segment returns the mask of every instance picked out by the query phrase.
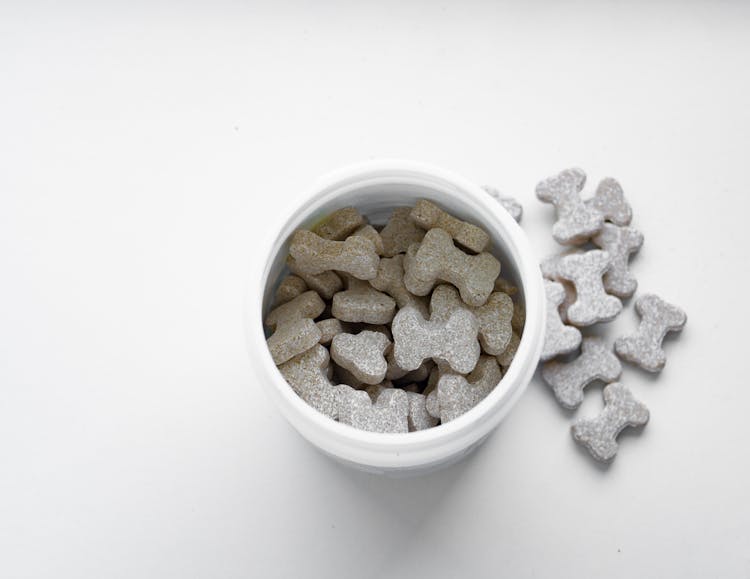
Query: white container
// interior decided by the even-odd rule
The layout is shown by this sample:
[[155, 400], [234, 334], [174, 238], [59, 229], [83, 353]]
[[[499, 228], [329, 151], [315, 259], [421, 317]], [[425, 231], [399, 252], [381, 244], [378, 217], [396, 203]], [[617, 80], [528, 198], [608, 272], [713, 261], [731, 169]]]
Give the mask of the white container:
[[[423, 472], [454, 462], [472, 451], [493, 431], [525, 390], [536, 368], [544, 338], [545, 301], [538, 262], [523, 231], [497, 201], [472, 182], [443, 169], [409, 161], [381, 160], [347, 167], [325, 176], [284, 216], [261, 251], [257, 267], [251, 272], [246, 301], [245, 321], [248, 351], [261, 386], [296, 430], [321, 451], [343, 462], [364, 470], [402, 474]], [[430, 199], [457, 217], [470, 221], [484, 228], [492, 237], [492, 251], [501, 259], [503, 276], [512, 280], [519, 286], [526, 304], [526, 321], [520, 345], [514, 360], [500, 384], [473, 409], [451, 422], [423, 431], [398, 434], [384, 434], [362, 431], [334, 421], [310, 407], [296, 395], [277, 370], [266, 346], [262, 319], [269, 309], [274, 292], [285, 270], [289, 236], [299, 227], [309, 227], [337, 208], [354, 205], [375, 224], [384, 223], [394, 206], [412, 206], [420, 198]]]

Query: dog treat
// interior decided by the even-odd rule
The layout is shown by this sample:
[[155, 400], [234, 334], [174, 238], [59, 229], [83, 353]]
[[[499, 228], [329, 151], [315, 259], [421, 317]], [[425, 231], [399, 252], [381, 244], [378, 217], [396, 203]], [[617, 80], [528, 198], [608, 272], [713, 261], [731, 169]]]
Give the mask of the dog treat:
[[494, 198], [508, 211], [515, 221], [520, 223], [522, 218], [523, 210], [522, 206], [515, 198], [501, 194], [497, 189], [489, 186], [483, 186], [483, 188], [488, 194]]
[[368, 392], [355, 390], [345, 385], [335, 386], [339, 421], [359, 429], [373, 432], [388, 433], [408, 432], [409, 401], [407, 393], [399, 389], [391, 388], [385, 388], [379, 392], [376, 403], [372, 402]]
[[380, 233], [380, 236], [383, 243], [383, 255], [386, 257], [392, 257], [400, 253], [405, 253], [411, 244], [421, 242], [425, 234], [425, 230], [415, 224], [410, 217], [411, 208], [407, 207], [400, 207], [393, 210], [391, 217]]
[[447, 213], [430, 201], [422, 199], [417, 201], [415, 207], [411, 210], [410, 217], [416, 224], [425, 229], [439, 228], [446, 232], [459, 244], [476, 253], [483, 252], [489, 244], [490, 238], [486, 232], [477, 226], [460, 220]]
[[397, 303], [388, 295], [375, 289], [367, 282], [349, 277], [347, 290], [336, 293], [333, 297], [332, 306], [332, 315], [342, 321], [351, 322], [363, 322], [369, 324], [385, 324], [390, 322], [393, 318]]
[[576, 359], [567, 363], [556, 361], [545, 362], [542, 371], [542, 376], [545, 381], [552, 389], [560, 405], [568, 409], [575, 409], [582, 403], [584, 395], [584, 388], [593, 381], [598, 380], [608, 383], [616, 381], [620, 377], [622, 370], [621, 363], [605, 340], [599, 337], [585, 337], [582, 342], [582, 352]]
[[657, 372], [662, 370], [666, 362], [666, 355], [662, 347], [663, 340], [668, 332], [682, 330], [688, 318], [683, 310], [652, 294], [646, 294], [639, 297], [635, 303], [636, 310], [641, 317], [639, 328], [634, 334], [618, 338], [615, 342], [615, 350], [618, 356], [624, 360], [631, 362], [650, 372]]
[[568, 322], [579, 327], [586, 326], [599, 322], [612, 320], [622, 310], [622, 303], [617, 297], [609, 295], [604, 291], [602, 276], [610, 266], [610, 257], [607, 252], [599, 250], [591, 250], [583, 253], [567, 255], [561, 258], [557, 264], [557, 272], [560, 277], [571, 282], [575, 286], [576, 296], [576, 301], [567, 308], [566, 314]]
[[603, 216], [596, 208], [587, 206], [581, 199], [580, 194], [586, 182], [586, 175], [581, 169], [573, 168], [561, 172], [540, 182], [536, 187], [536, 197], [542, 201], [554, 205], [557, 212], [557, 220], [552, 227], [552, 235], [557, 242], [566, 245], [574, 245], [584, 242], [600, 230], [603, 222]]
[[508, 280], [502, 277], [498, 277], [494, 283], [494, 291], [498, 292], [502, 292], [512, 297], [518, 293], [518, 288], [514, 285]]
[[619, 183], [614, 178], [604, 178], [600, 182], [593, 197], [585, 201], [587, 208], [592, 209], [599, 212], [605, 220], [620, 226], [625, 226], [629, 225], [632, 219], [632, 209], [625, 198], [623, 190]]
[[327, 377], [327, 368], [329, 361], [329, 354], [325, 347], [318, 344], [287, 362], [279, 366], [279, 371], [295, 392], [306, 402], [317, 410], [333, 418], [337, 417], [336, 391], [334, 386]]
[[297, 272], [315, 275], [330, 270], [335, 270], [347, 273], [359, 279], [366, 280], [373, 279], [377, 274], [378, 265], [380, 258], [375, 249], [373, 242], [363, 236], [351, 236], [342, 241], [333, 241], [327, 240], [307, 230], [297, 230], [292, 237], [289, 249], [291, 265]]
[[336, 335], [347, 332], [348, 330], [341, 321], [335, 318], [329, 318], [316, 322], [316, 325], [321, 332], [321, 336], [319, 342], [324, 345], [329, 345]]
[[292, 273], [302, 279], [306, 284], [308, 288], [318, 293], [323, 299], [330, 300], [336, 292], [342, 290], [344, 286], [340, 277], [334, 271], [327, 271], [316, 275], [306, 274], [297, 269], [295, 260], [288, 258], [287, 265]]
[[467, 310], [456, 310], [445, 322], [429, 321], [424, 319], [414, 307], [407, 307], [399, 311], [393, 319], [392, 330], [394, 341], [394, 358], [399, 367], [408, 370], [416, 370], [426, 358], [444, 362], [458, 373], [469, 373], [475, 366], [480, 354], [480, 346], [477, 339], [478, 323], [474, 315]]
[[382, 258], [379, 263], [377, 276], [369, 282], [376, 289], [384, 292], [393, 297], [399, 309], [410, 306], [416, 307], [424, 317], [427, 317], [429, 311], [427, 301], [424, 297], [419, 297], [412, 294], [407, 290], [404, 284], [404, 273], [403, 264], [404, 256], [399, 254], [391, 258]]
[[430, 410], [435, 411], [435, 403], [434, 399], [436, 396], [440, 419], [444, 423], [454, 419], [471, 409], [488, 395], [500, 381], [502, 374], [495, 357], [483, 355], [479, 360], [475, 369], [466, 377], [454, 374], [445, 374], [439, 380], [436, 388], [427, 396], [433, 398], [430, 403]]
[[605, 406], [602, 412], [598, 416], [588, 419], [580, 419], [571, 427], [571, 432], [574, 439], [585, 446], [592, 456], [597, 460], [605, 462], [614, 458], [618, 449], [617, 436], [626, 426], [635, 427], [645, 425], [649, 419], [649, 412], [645, 405], [635, 399], [629, 389], [620, 383], [616, 382], [605, 387], [603, 391]]
[[341, 367], [349, 371], [360, 381], [367, 384], [377, 384], [383, 381], [386, 375], [387, 365], [384, 354], [391, 344], [387, 337], [382, 333], [370, 331], [364, 331], [356, 335], [343, 333], [335, 336], [331, 343], [331, 357]]
[[278, 365], [288, 361], [295, 356], [311, 348], [320, 341], [321, 333], [312, 319], [308, 318], [303, 318], [290, 322], [285, 322], [278, 325], [276, 330], [271, 337], [267, 338], [267, 344], [275, 364]]
[[628, 268], [628, 263], [631, 255], [640, 249], [644, 240], [643, 236], [639, 231], [627, 226], [622, 227], [609, 223], [604, 223], [600, 232], [592, 238], [593, 243], [610, 254], [610, 268], [603, 274], [604, 290], [611, 294], [623, 298], [627, 298], [633, 295], [637, 288], [637, 281]]
[[352, 236], [360, 236], [369, 239], [373, 244], [378, 255], [382, 256], [384, 252], [383, 242], [379, 233], [372, 225], [367, 224], [362, 226], [353, 233]]
[[276, 328], [280, 324], [293, 322], [303, 318], [308, 318], [313, 319], [321, 315], [325, 308], [325, 304], [318, 294], [313, 291], [307, 291], [286, 303], [279, 306], [272, 310], [266, 318], [265, 324], [272, 329]]
[[361, 390], [365, 389], [369, 386], [357, 378], [348, 370], [340, 366], [339, 366], [334, 362], [330, 365], [333, 369], [333, 376], [337, 384], [345, 384], [356, 390]]
[[496, 356], [497, 361], [503, 369], [507, 369], [511, 364], [520, 344], [520, 336], [513, 330], [510, 341], [504, 352]]
[[512, 332], [511, 321], [514, 310], [513, 300], [506, 294], [499, 292], [493, 292], [484, 305], [477, 307], [468, 306], [462, 302], [457, 289], [450, 285], [442, 284], [433, 291], [430, 304], [431, 320], [445, 322], [456, 309], [468, 309], [477, 319], [479, 330], [479, 340], [484, 352], [491, 355], [498, 355], [505, 351], [510, 341]]
[[346, 207], [337, 210], [330, 214], [323, 222], [312, 228], [312, 232], [324, 239], [339, 241], [346, 239], [351, 234], [366, 223], [364, 218], [354, 207]]
[[511, 321], [511, 325], [514, 331], [520, 334], [522, 331], [525, 324], [526, 313], [525, 304], [524, 302], [514, 301], [514, 308], [513, 315]]
[[546, 307], [546, 329], [545, 340], [541, 356], [541, 361], [547, 361], [559, 355], [569, 353], [578, 348], [581, 342], [581, 333], [577, 328], [565, 325], [560, 318], [559, 307], [565, 296], [564, 287], [559, 283], [544, 279], [547, 306]]
[[435, 228], [428, 231], [419, 247], [412, 245], [404, 258], [404, 282], [408, 290], [413, 294], [421, 296], [427, 295], [439, 280], [447, 281], [458, 288], [463, 301], [469, 305], [479, 306], [484, 304], [494, 288], [494, 283], [500, 272], [500, 262], [489, 253], [481, 253], [474, 256], [468, 255], [454, 246], [450, 235], [442, 229]]
[[436, 426], [440, 420], [432, 415], [426, 410], [426, 396], [420, 393], [408, 390], [409, 386], [405, 388], [409, 403], [408, 426], [410, 432], [422, 430]]
[[303, 279], [295, 275], [287, 275], [281, 282], [274, 295], [274, 304], [277, 306], [288, 302], [307, 291], [308, 287]]
[[432, 360], [425, 360], [420, 367], [405, 374], [394, 380], [401, 385], [416, 382], [420, 383], [427, 380], [431, 371], [435, 364]]

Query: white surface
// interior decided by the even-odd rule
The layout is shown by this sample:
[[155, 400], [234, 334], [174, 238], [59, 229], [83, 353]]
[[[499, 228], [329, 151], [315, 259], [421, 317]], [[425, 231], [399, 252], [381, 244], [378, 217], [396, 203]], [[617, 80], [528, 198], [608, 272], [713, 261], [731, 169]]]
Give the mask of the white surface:
[[[750, 486], [747, 364], [748, 198], [750, 5], [743, 3], [537, 3], [523, 7], [484, 3], [217, 3], [105, 7], [88, 4], [35, 8], [6, 1], [0, 14], [0, 576], [17, 578], [354, 576], [585, 577], [750, 577]], [[657, 379], [627, 367], [623, 379], [650, 408], [653, 420], [640, 435], [625, 437], [615, 464], [602, 470], [574, 445], [568, 432], [571, 420], [537, 379], [500, 429], [470, 460], [424, 479], [392, 480], [351, 472], [318, 455], [292, 431], [254, 384], [244, 350], [241, 308], [245, 271], [269, 214], [286, 205], [318, 175], [345, 163], [380, 156], [414, 158], [444, 166], [518, 196], [525, 204], [524, 225], [541, 254], [551, 250], [549, 208], [532, 200], [535, 181], [563, 167], [581, 164], [593, 181], [607, 174], [621, 179], [647, 242], [634, 264], [642, 289], [657, 292], [688, 310], [685, 334], [667, 344], [669, 362]], [[601, 388], [595, 388], [576, 416], [597, 412]], [[636, 323], [630, 306], [611, 329], [625, 331]]]

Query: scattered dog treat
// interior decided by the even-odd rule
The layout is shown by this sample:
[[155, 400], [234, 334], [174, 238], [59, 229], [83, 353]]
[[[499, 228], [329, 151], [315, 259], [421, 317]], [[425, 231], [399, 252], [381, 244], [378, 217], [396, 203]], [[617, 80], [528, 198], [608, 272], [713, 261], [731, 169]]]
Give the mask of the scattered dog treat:
[[325, 347], [317, 344], [305, 352], [295, 357], [283, 364], [279, 365], [279, 371], [292, 388], [304, 401], [317, 410], [335, 419], [338, 413], [337, 392], [327, 375], [327, 367], [330, 359], [328, 351]]
[[372, 225], [367, 224], [356, 230], [352, 235], [355, 236], [360, 236], [369, 239], [373, 244], [378, 255], [382, 256], [384, 253], [384, 249], [383, 242], [379, 233]]
[[483, 186], [483, 188], [488, 194], [494, 198], [508, 211], [515, 221], [520, 223], [523, 213], [523, 207], [515, 198], [501, 194], [497, 189], [487, 186]]
[[474, 315], [467, 310], [457, 310], [444, 322], [425, 320], [414, 307], [401, 309], [393, 319], [392, 330], [394, 341], [394, 358], [399, 367], [408, 370], [416, 370], [426, 358], [447, 363], [455, 371], [463, 374], [468, 373], [475, 367], [480, 354], [480, 346], [477, 339], [478, 323]]
[[369, 394], [364, 391], [355, 390], [345, 385], [335, 386], [339, 422], [367, 431], [383, 433], [391, 433], [408, 432], [409, 400], [406, 392], [399, 389], [385, 388], [378, 394], [376, 403], [372, 402]]
[[557, 262], [557, 274], [562, 278], [569, 281], [575, 286], [576, 296], [575, 302], [568, 307], [566, 312], [567, 322], [577, 326], [587, 326], [600, 322], [612, 320], [622, 310], [622, 303], [617, 297], [607, 294], [604, 289], [602, 277], [610, 266], [610, 257], [607, 252], [599, 250], [593, 250], [582, 253], [566, 255]]
[[349, 371], [360, 381], [367, 384], [379, 384], [385, 377], [387, 369], [387, 363], [384, 356], [385, 351], [390, 347], [391, 343], [383, 333], [372, 331], [363, 331], [356, 335], [343, 333], [335, 335], [331, 343], [330, 354], [334, 361], [343, 368]]
[[559, 355], [569, 353], [577, 349], [581, 342], [581, 333], [577, 328], [565, 325], [560, 317], [559, 307], [565, 297], [565, 291], [561, 283], [545, 280], [546, 308], [546, 329], [545, 340], [541, 356], [541, 361], [547, 361]]
[[281, 323], [271, 337], [267, 339], [267, 344], [275, 364], [279, 365], [308, 350], [321, 340], [321, 332], [318, 328], [313, 320], [309, 318], [302, 318], [294, 321]]
[[641, 317], [641, 321], [637, 332], [631, 335], [618, 338], [615, 342], [615, 350], [618, 356], [624, 360], [631, 362], [650, 372], [658, 372], [662, 370], [666, 362], [666, 355], [662, 347], [663, 340], [668, 332], [682, 330], [686, 323], [687, 317], [684, 311], [653, 294], [645, 294], [637, 299], [635, 303], [636, 310]]
[[649, 412], [645, 405], [635, 399], [629, 389], [620, 383], [615, 382], [605, 387], [603, 391], [605, 406], [602, 412], [594, 418], [588, 419], [580, 419], [571, 427], [571, 432], [574, 439], [585, 446], [592, 456], [597, 460], [605, 462], [613, 459], [618, 450], [617, 436], [624, 428], [642, 426], [649, 421]]
[[364, 218], [354, 207], [346, 207], [337, 210], [330, 214], [323, 222], [312, 228], [312, 232], [324, 239], [339, 241], [343, 240], [366, 223]]
[[362, 280], [368, 280], [376, 277], [378, 265], [380, 258], [372, 241], [362, 236], [351, 236], [342, 241], [335, 241], [327, 240], [310, 231], [304, 230], [298, 230], [293, 234], [290, 244], [289, 250], [292, 267], [298, 272], [315, 275], [331, 270], [344, 272]]
[[619, 226], [609, 223], [604, 223], [600, 232], [592, 238], [593, 243], [610, 254], [610, 268], [603, 274], [604, 288], [608, 293], [623, 298], [631, 297], [637, 289], [637, 281], [628, 268], [628, 263], [631, 255], [640, 249], [644, 240], [643, 235], [638, 231], [628, 226]]
[[361, 322], [369, 324], [385, 324], [390, 322], [393, 318], [397, 303], [388, 295], [373, 288], [368, 282], [349, 277], [347, 290], [336, 293], [333, 297], [332, 304], [332, 315], [340, 320], [348, 322]]
[[405, 253], [412, 244], [421, 242], [426, 232], [413, 221], [410, 216], [411, 208], [407, 207], [400, 207], [393, 210], [391, 217], [380, 233], [380, 236], [383, 243], [383, 256], [388, 257], [392, 257], [401, 253]]
[[620, 226], [626, 226], [630, 224], [632, 219], [632, 210], [625, 198], [623, 190], [619, 182], [612, 178], [604, 178], [600, 182], [595, 193], [594, 197], [584, 202], [588, 208], [593, 209], [599, 212], [605, 220]]
[[454, 419], [471, 409], [488, 395], [501, 380], [502, 373], [495, 357], [483, 355], [479, 360], [474, 370], [466, 377], [455, 374], [445, 374], [440, 377], [436, 388], [426, 396], [430, 401], [430, 410], [435, 413], [435, 397], [437, 400], [437, 407], [440, 419], [444, 423]]
[[274, 304], [278, 306], [288, 302], [307, 291], [308, 287], [303, 279], [295, 275], [289, 275], [282, 280], [275, 293], [274, 300]]
[[549, 361], [543, 365], [542, 377], [553, 390], [555, 396], [562, 407], [569, 409], [576, 409], [582, 402], [584, 388], [593, 381], [598, 380], [608, 383], [614, 382], [620, 377], [622, 370], [621, 362], [614, 354], [611, 347], [603, 338], [595, 337], [585, 337], [582, 342], [582, 352], [577, 358], [570, 362]]
[[411, 306], [417, 308], [424, 317], [428, 316], [428, 307], [427, 300], [423, 297], [419, 297], [412, 294], [408, 291], [404, 283], [403, 255], [399, 254], [391, 258], [382, 258], [379, 263], [377, 276], [369, 282], [376, 289], [384, 292], [393, 297], [399, 309]]
[[503, 353], [509, 344], [512, 333], [511, 321], [514, 311], [514, 305], [512, 299], [506, 294], [499, 292], [493, 292], [484, 305], [476, 307], [468, 306], [461, 300], [458, 290], [452, 285], [442, 284], [433, 291], [430, 304], [431, 320], [445, 322], [456, 309], [467, 309], [473, 313], [477, 320], [479, 329], [479, 341], [484, 352], [491, 355], [498, 355]]
[[459, 220], [443, 210], [433, 203], [426, 200], [419, 200], [409, 215], [415, 223], [424, 229], [429, 230], [436, 228], [443, 230], [459, 244], [476, 253], [482, 253], [489, 245], [490, 237], [486, 232], [477, 226], [470, 223]]
[[436, 228], [428, 231], [420, 246], [412, 245], [407, 252], [404, 262], [404, 283], [411, 293], [420, 296], [427, 295], [439, 280], [447, 281], [458, 288], [463, 301], [472, 306], [479, 306], [485, 303], [494, 288], [494, 283], [500, 272], [500, 262], [489, 253], [481, 253], [475, 256], [469, 255], [454, 246], [450, 235], [442, 229]]

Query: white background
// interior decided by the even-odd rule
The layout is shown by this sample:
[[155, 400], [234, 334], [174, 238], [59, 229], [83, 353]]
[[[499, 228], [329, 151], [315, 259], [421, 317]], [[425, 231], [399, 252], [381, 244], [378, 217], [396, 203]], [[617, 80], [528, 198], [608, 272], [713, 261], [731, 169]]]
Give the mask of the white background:
[[[0, 576], [4, 578], [467, 577], [750, 577], [750, 387], [747, 380], [748, 277], [750, 4], [738, 2], [624, 3], [341, 2], [243, 2], [37, 5], [5, 1], [0, 8]], [[256, 386], [244, 345], [241, 312], [246, 272], [271, 221], [320, 175], [343, 164], [383, 156], [415, 159], [440, 165], [517, 196], [525, 205], [524, 225], [541, 256], [555, 249], [549, 233], [553, 211], [532, 197], [536, 181], [569, 165], [583, 166], [593, 186], [602, 176], [613, 175], [624, 185], [647, 243], [632, 264], [643, 290], [659, 293], [689, 312], [684, 334], [667, 342], [668, 367], [655, 378], [628, 366], [622, 379], [651, 408], [652, 420], [641, 434], [626, 435], [613, 466], [601, 469], [573, 443], [568, 431], [572, 418], [599, 412], [602, 388], [592, 387], [577, 414], [562, 411], [538, 377], [496, 434], [469, 460], [423, 479], [395, 480], [353, 472], [317, 454], [286, 424]], [[606, 333], [612, 338], [636, 326], [632, 303]]]

